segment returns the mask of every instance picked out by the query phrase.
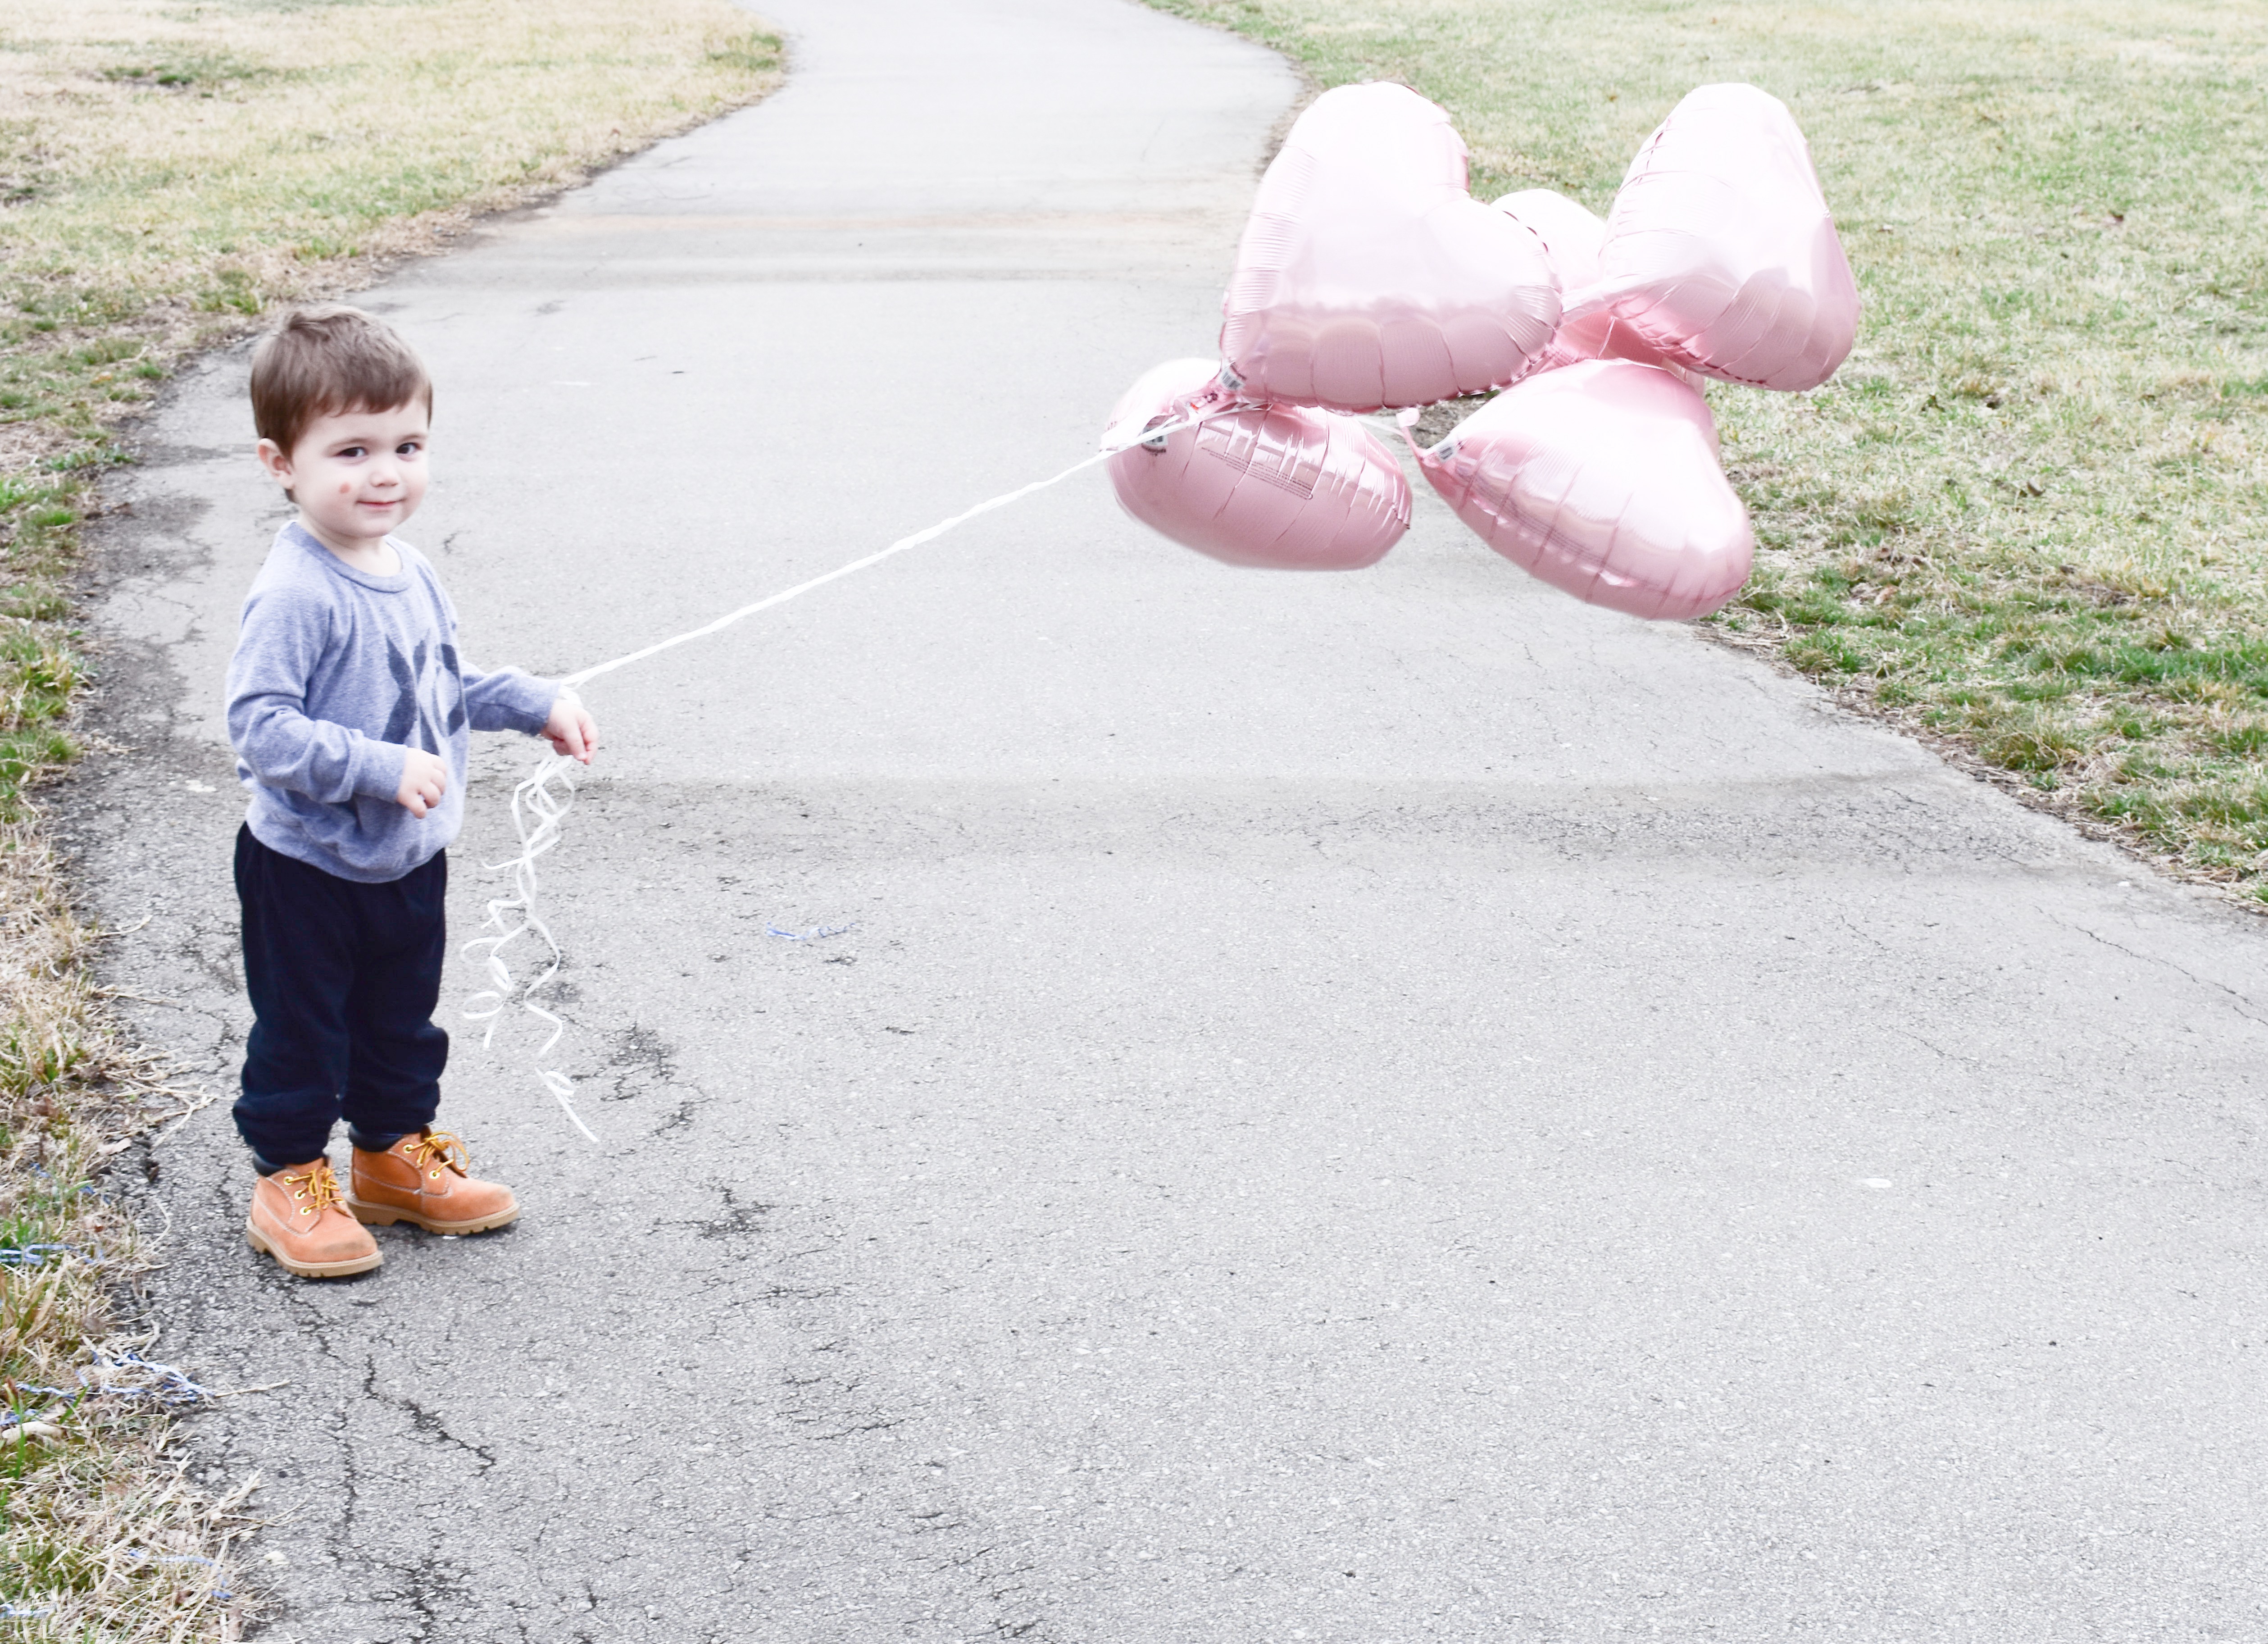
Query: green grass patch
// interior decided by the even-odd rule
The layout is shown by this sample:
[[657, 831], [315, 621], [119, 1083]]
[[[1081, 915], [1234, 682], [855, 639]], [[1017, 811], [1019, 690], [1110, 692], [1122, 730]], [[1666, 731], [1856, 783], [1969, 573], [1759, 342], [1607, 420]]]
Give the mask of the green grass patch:
[[2257, 734], [2235, 728], [2268, 682], [2268, 282], [2267, 11], [2206, 1], [2016, 0], [1992, 6], [1906, 0], [1793, 4], [1633, 0], [1510, 5], [1483, 0], [1152, 0], [1166, 10], [1236, 28], [1292, 55], [1323, 84], [1401, 78], [1447, 107], [1471, 146], [1476, 194], [1549, 186], [1603, 212], [1638, 143], [1687, 90], [1709, 81], [1749, 80], [1786, 100], [1807, 132], [1867, 306], [1858, 347], [1834, 382], [1805, 396], [1712, 387], [1728, 470], [1756, 517], [1761, 566], [1744, 599], [1717, 620], [1749, 637], [1778, 636], [1790, 661], [1946, 733], [2207, 876], [2257, 884], [2268, 856], [2247, 810], [2268, 774]]

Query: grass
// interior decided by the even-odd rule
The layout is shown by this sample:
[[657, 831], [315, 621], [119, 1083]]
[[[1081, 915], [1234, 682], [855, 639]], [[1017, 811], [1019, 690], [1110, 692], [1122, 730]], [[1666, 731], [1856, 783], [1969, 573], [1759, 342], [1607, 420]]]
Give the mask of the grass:
[[54, 860], [32, 826], [19, 820], [0, 837], [0, 889], [10, 923], [0, 965], [0, 1602], [18, 1639], [133, 1640], [233, 1636], [249, 1606], [232, 1587], [231, 1548], [252, 1527], [239, 1510], [254, 1480], [216, 1500], [188, 1483], [182, 1457], [169, 1456], [162, 1379], [129, 1360], [152, 1339], [138, 1324], [136, 1285], [152, 1258], [144, 1233], [106, 1191], [106, 1170], [120, 1143], [181, 1102], [111, 1028], [99, 1009], [88, 964], [95, 936], [75, 918]]
[[[352, 290], [391, 258], [440, 246], [476, 215], [555, 192], [615, 159], [761, 95], [779, 79], [780, 43], [726, 0], [10, 0], [0, 11], [0, 1618], [11, 1639], [117, 1641], [235, 1637], [247, 1604], [232, 1561], [247, 1485], [216, 1501], [190, 1488], [170, 1443], [152, 1372], [118, 1365], [138, 1343], [135, 1283], [151, 1255], [129, 1215], [106, 1194], [107, 1173], [130, 1137], [180, 1104], [107, 1017], [90, 969], [96, 937], [78, 922], [43, 836], [37, 788], [77, 756], [72, 718], [89, 672], [75, 645], [70, 593], [81, 523], [99, 506], [99, 476], [126, 456], [114, 434], [189, 352], [240, 332], [282, 302]], [[84, 1376], [102, 1389], [75, 1400], [29, 1389], [78, 1387]]]
[[1852, 0], [1841, 4], [1623, 0], [1513, 5], [1502, 0], [1152, 0], [1168, 11], [1235, 28], [1288, 53], [1323, 85], [1402, 78], [1448, 108], [1471, 147], [1476, 194], [1549, 186], [1603, 212], [1638, 144], [1684, 92], [1707, 81], [1750, 80], [1788, 101], [1807, 133], [1867, 306], [1856, 352], [1830, 385], [1800, 397], [1712, 387], [1729, 472], [1753, 512], [1762, 552], [1751, 586], [1715, 626], [2011, 773], [2052, 808], [2108, 824], [2177, 869], [2268, 900], [2268, 549], [2260, 524], [2268, 460], [2268, 212], [2259, 156], [2268, 150], [2268, 11], [2250, 4], [2149, 0]]

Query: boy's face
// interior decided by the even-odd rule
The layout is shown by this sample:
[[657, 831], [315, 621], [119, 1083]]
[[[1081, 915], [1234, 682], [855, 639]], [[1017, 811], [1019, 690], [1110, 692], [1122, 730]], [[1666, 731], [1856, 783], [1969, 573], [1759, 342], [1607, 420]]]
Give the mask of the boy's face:
[[421, 400], [381, 410], [353, 410], [320, 417], [308, 424], [288, 453], [269, 440], [261, 441], [258, 456], [268, 471], [291, 491], [306, 522], [329, 545], [348, 548], [373, 544], [401, 526], [418, 508], [428, 486], [429, 414]]

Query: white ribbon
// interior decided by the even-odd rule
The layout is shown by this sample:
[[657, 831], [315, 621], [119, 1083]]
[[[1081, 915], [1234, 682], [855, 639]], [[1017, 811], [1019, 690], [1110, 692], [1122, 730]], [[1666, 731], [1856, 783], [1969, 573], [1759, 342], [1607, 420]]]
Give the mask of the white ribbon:
[[[536, 909], [537, 861], [556, 845], [574, 797], [573, 760], [548, 750], [533, 772], [515, 787], [510, 804], [519, 851], [505, 862], [483, 865], [490, 871], [509, 874], [509, 893], [488, 901], [482, 929], [493, 926], [498, 933], [466, 942], [462, 951], [468, 956], [483, 948], [490, 986], [468, 998], [461, 1013], [468, 1021], [486, 1021], [482, 1047], [490, 1047], [498, 1020], [511, 1002], [550, 1026], [551, 1032], [534, 1054], [540, 1058], [549, 1054], [563, 1033], [564, 1021], [536, 1002], [536, 995], [556, 978], [563, 962], [562, 950]], [[523, 986], [517, 984], [503, 952], [525, 934], [540, 940], [547, 952], [541, 973]], [[563, 1072], [538, 1067], [537, 1075], [578, 1129], [595, 1144], [599, 1139], [573, 1108], [573, 1081]]]
[[[489, 900], [482, 928], [497, 931], [463, 945], [468, 957], [482, 948], [490, 985], [468, 999], [461, 1013], [467, 1020], [487, 1022], [482, 1045], [490, 1045], [499, 1018], [513, 1004], [551, 1028], [534, 1057], [545, 1058], [563, 1035], [564, 1021], [538, 1003], [535, 996], [558, 976], [564, 955], [536, 909], [539, 859], [556, 846], [574, 798], [574, 760], [549, 750], [513, 791], [510, 807], [519, 846], [512, 858], [483, 867], [509, 876], [509, 893]], [[1176, 418], [1137, 431], [1056, 475], [1005, 493], [819, 576], [739, 608], [708, 623], [566, 676], [561, 683], [569, 689], [713, 633], [933, 540], [968, 520], [1056, 484], [1138, 444], [1161, 443], [1166, 436], [1242, 408], [1227, 403], [1193, 406]], [[574, 1081], [562, 1071], [537, 1066], [537, 1076], [579, 1132], [594, 1143], [600, 1140], [574, 1109]], [[517, 983], [504, 950], [524, 936], [531, 936], [544, 947], [541, 973], [523, 985]]]

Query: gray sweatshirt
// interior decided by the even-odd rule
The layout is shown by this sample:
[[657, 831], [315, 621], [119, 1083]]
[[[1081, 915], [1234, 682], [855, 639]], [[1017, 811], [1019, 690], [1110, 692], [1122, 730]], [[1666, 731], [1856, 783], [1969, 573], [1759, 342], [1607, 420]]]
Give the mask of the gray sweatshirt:
[[[459, 660], [455, 611], [431, 566], [415, 549], [390, 538], [402, 568], [390, 578], [351, 569], [294, 521], [280, 533], [247, 599], [227, 680], [227, 722], [254, 837], [274, 850], [350, 881], [385, 882], [409, 874], [453, 842], [461, 822], [470, 729], [540, 731], [561, 688], [510, 667], [484, 673]], [[439, 755], [449, 768], [446, 796], [421, 820], [396, 802], [408, 747]]]

